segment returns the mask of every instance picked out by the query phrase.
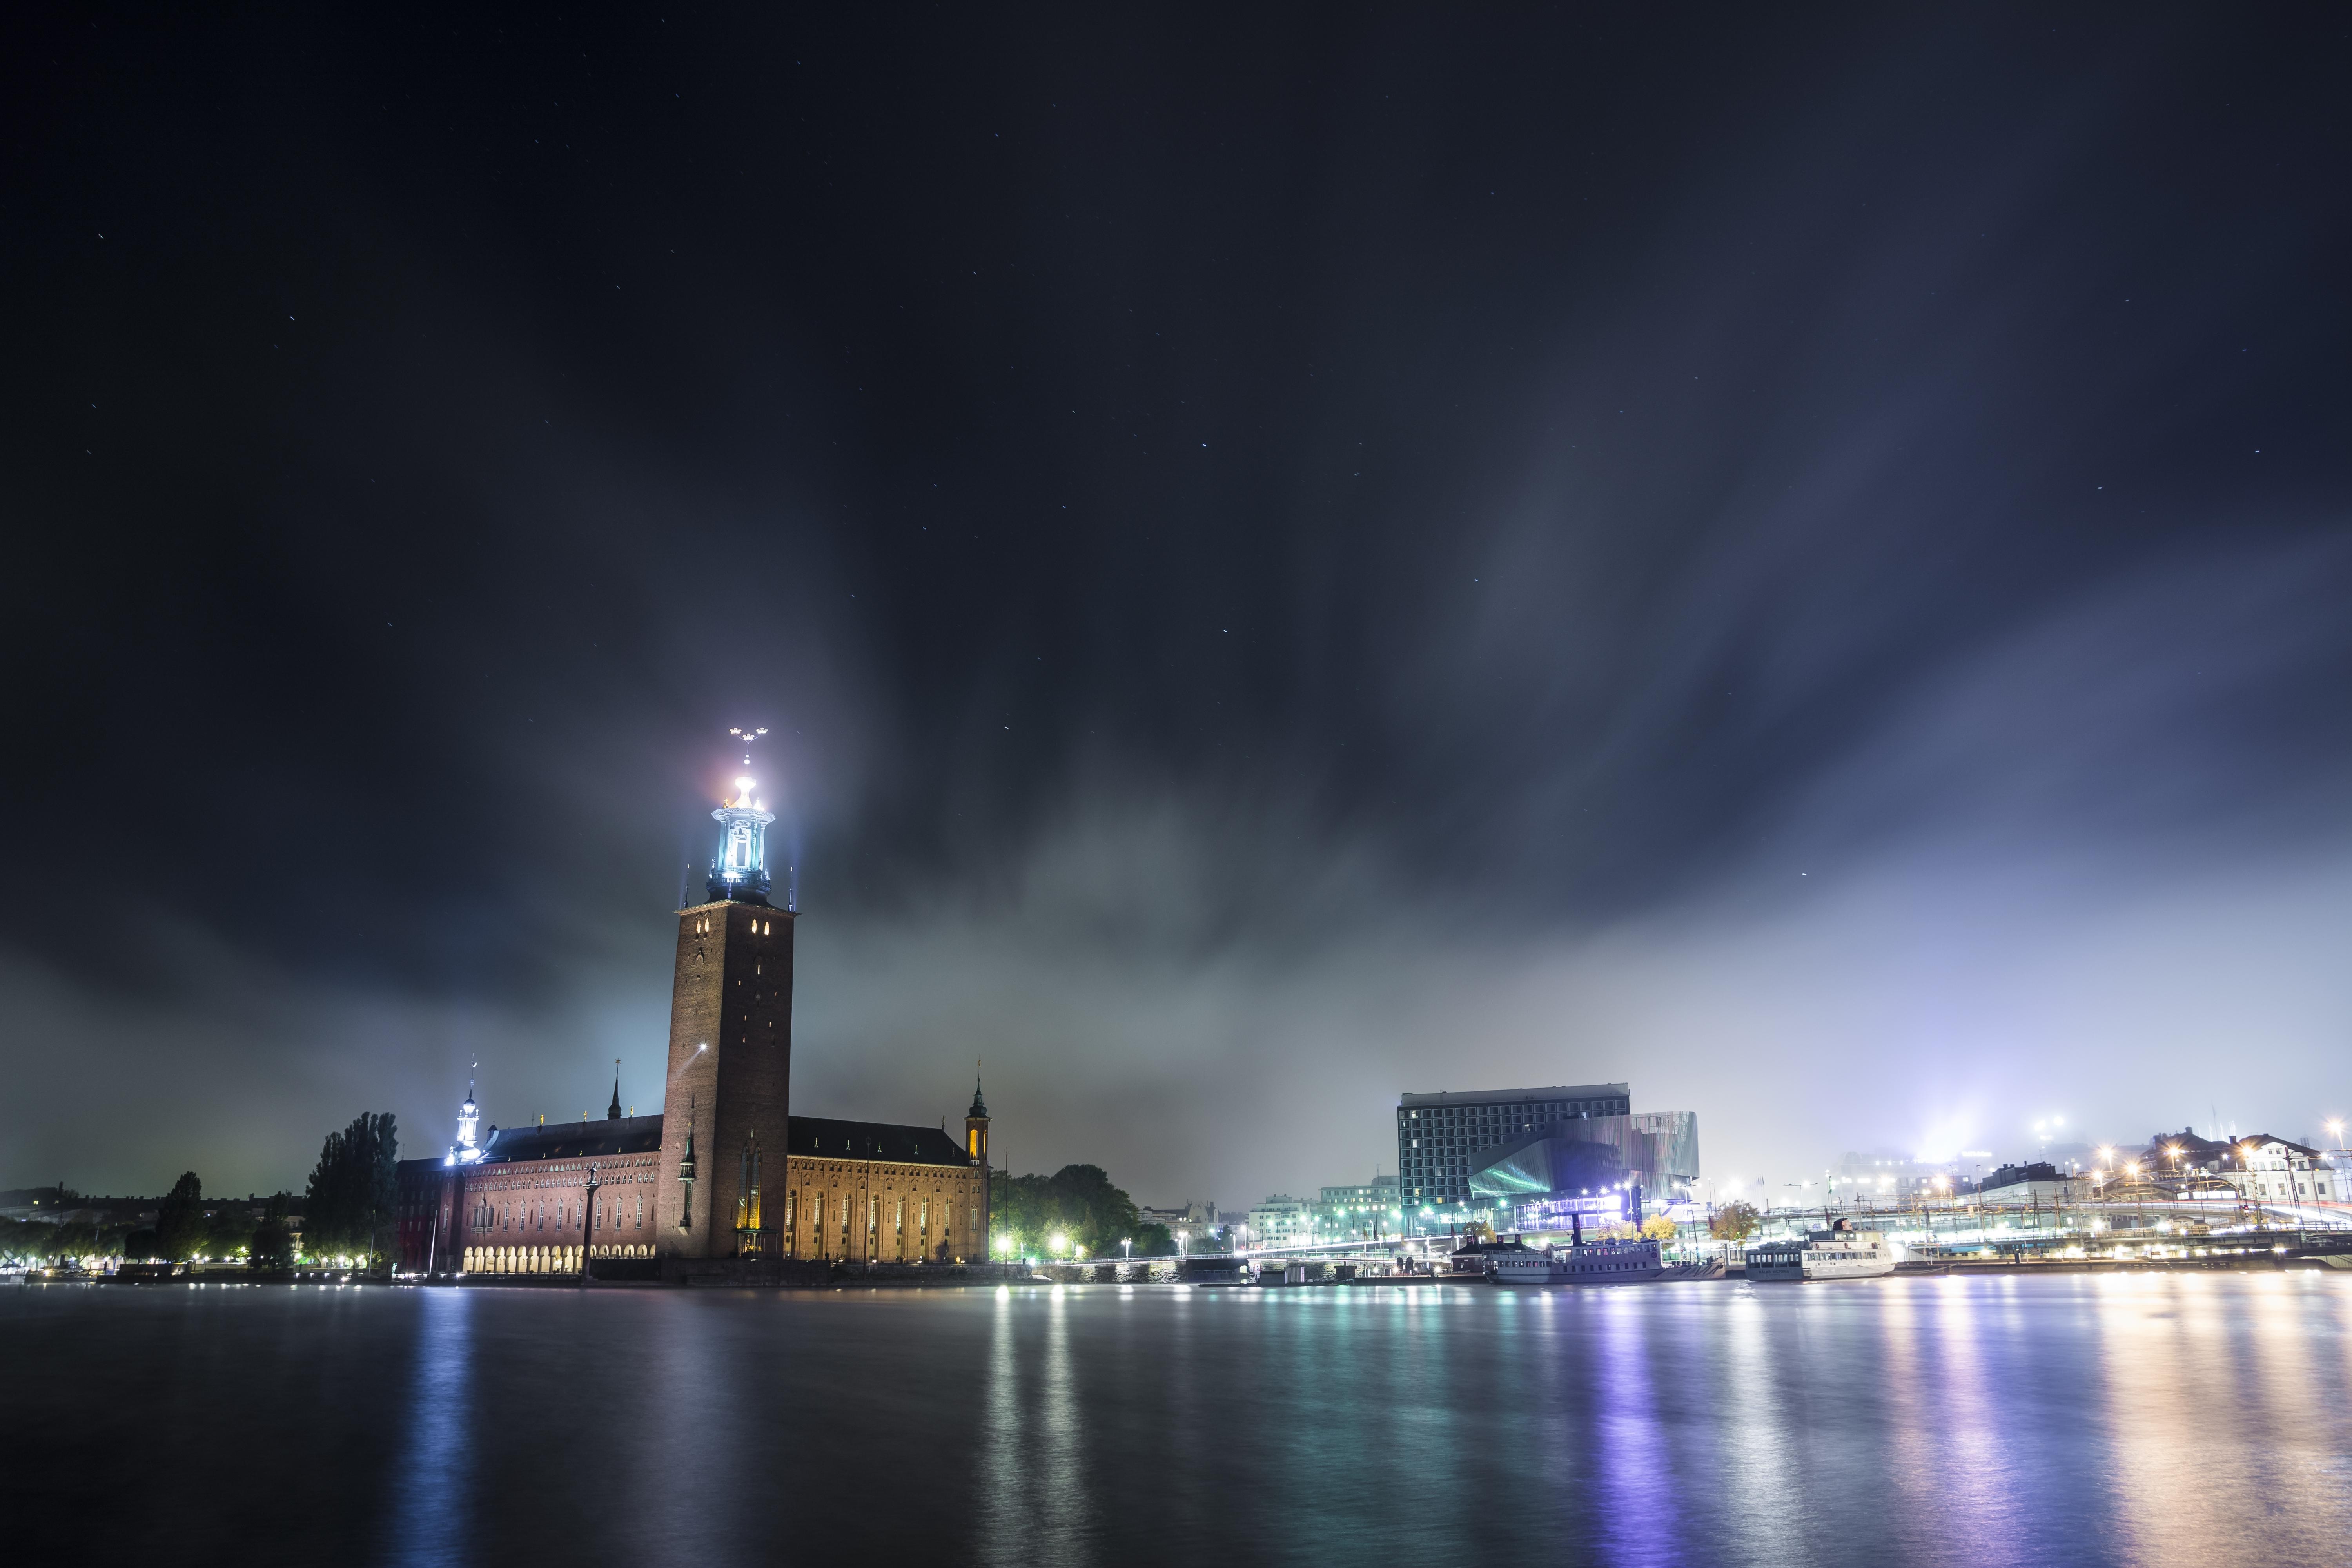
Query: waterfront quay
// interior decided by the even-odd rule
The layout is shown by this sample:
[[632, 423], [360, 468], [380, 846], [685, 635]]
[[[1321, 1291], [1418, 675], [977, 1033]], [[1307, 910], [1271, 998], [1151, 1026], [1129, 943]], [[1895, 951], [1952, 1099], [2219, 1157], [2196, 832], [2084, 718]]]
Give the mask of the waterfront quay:
[[1757, 1239], [1797, 1239], [1838, 1222], [1886, 1236], [1907, 1262], [1983, 1265], [2008, 1263], [2195, 1263], [2256, 1257], [2332, 1256], [2352, 1253], [2352, 1205], [2307, 1204], [2272, 1208], [2199, 1198], [2164, 1200], [2084, 1198], [2063, 1203], [1985, 1204], [1957, 1198], [1922, 1201], [1905, 1205], [1840, 1205], [1766, 1214]]
[[[2102, 1272], [2123, 1268], [2265, 1270], [2297, 1268], [2352, 1269], [2352, 1205], [2302, 1204], [2275, 1209], [2212, 1199], [1989, 1203], [1964, 1197], [1883, 1205], [1833, 1204], [1808, 1209], [1769, 1211], [1747, 1237], [1725, 1240], [1712, 1234], [1704, 1217], [1680, 1222], [1662, 1247], [1670, 1279], [1743, 1279], [1748, 1247], [1805, 1240], [1842, 1224], [1855, 1231], [1883, 1235], [1893, 1246], [1900, 1274], [2035, 1271]], [[1246, 1253], [1262, 1283], [1382, 1284], [1399, 1268], [1414, 1268], [1443, 1283], [1474, 1278], [1445, 1269], [1444, 1259], [1473, 1233], [1265, 1247]], [[1527, 1230], [1502, 1237], [1540, 1247], [1568, 1245], [1568, 1234]], [[1092, 1277], [1080, 1268], [1055, 1275], [1076, 1280]]]

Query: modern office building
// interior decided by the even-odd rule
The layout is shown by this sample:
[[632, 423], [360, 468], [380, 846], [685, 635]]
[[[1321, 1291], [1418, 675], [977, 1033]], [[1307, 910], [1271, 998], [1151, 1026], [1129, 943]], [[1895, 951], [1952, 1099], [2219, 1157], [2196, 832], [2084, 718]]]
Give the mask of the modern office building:
[[1518, 1205], [1545, 1199], [1588, 1195], [1604, 1189], [1634, 1189], [1645, 1205], [1667, 1205], [1688, 1197], [1699, 1175], [1695, 1112], [1650, 1112], [1620, 1117], [1594, 1117], [1559, 1130], [1529, 1133], [1479, 1153], [1469, 1182], [1473, 1204]]
[[1630, 1085], [1622, 1082], [1596, 1085], [1403, 1094], [1396, 1115], [1401, 1196], [1411, 1207], [1466, 1204], [1472, 1199], [1471, 1175], [1485, 1163], [1478, 1156], [1518, 1139], [1551, 1135], [1580, 1137], [1593, 1118], [1630, 1117]]

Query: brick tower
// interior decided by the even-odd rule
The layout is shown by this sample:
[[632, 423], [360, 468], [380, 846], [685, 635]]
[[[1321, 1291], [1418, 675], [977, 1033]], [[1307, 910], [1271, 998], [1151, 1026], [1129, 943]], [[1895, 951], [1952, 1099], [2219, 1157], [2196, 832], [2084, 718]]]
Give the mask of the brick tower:
[[746, 775], [735, 780], [736, 795], [712, 813], [720, 826], [720, 849], [711, 867], [706, 903], [679, 910], [660, 1165], [656, 1169], [661, 1246], [665, 1256], [701, 1259], [729, 1258], [761, 1248], [739, 1231], [739, 1217], [755, 1211], [743, 1173], [759, 1165], [750, 1150], [783, 1150], [788, 1138], [794, 911], [771, 905], [763, 833], [775, 817], [766, 810], [748, 773], [752, 731], [738, 731], [746, 742]]

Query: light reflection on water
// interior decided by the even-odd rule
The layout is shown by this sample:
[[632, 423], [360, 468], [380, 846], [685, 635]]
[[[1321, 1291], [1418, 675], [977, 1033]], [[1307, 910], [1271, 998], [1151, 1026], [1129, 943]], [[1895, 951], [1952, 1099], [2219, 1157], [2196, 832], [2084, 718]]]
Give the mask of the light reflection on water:
[[2352, 1298], [2341, 1291], [2315, 1293], [2294, 1276], [2121, 1278], [2101, 1280], [2101, 1358], [2112, 1395], [2102, 1414], [2104, 1445], [2113, 1458], [2119, 1534], [2131, 1558], [2243, 1561], [2249, 1541], [2269, 1542], [2279, 1562], [2337, 1563], [2352, 1558], [2352, 1468], [2341, 1411], [2346, 1385], [2343, 1354], [2352, 1328]]
[[1664, 1479], [1675, 1474], [1652, 1384], [1655, 1372], [1647, 1333], [1659, 1316], [1646, 1311], [1637, 1291], [1621, 1289], [1580, 1293], [1564, 1304], [1573, 1310], [1590, 1307], [1595, 1316], [1601, 1363], [1590, 1383], [1598, 1395], [1601, 1414], [1593, 1435], [1601, 1511], [1601, 1555], [1613, 1562], [1645, 1563], [1680, 1561], [1674, 1536], [1648, 1527]]
[[99, 1519], [118, 1554], [244, 1538], [265, 1499], [280, 1561], [734, 1564], [894, 1558], [1052, 1564], [1199, 1558], [1317, 1563], [1367, 1553], [1430, 1562], [1529, 1553], [1549, 1561], [1642, 1563], [2352, 1562], [2352, 1275], [2168, 1275], [1891, 1279], [1808, 1285], [1690, 1284], [1520, 1292], [1469, 1287], [1189, 1291], [1124, 1288], [810, 1292], [509, 1289], [429, 1292], [37, 1289], [0, 1292], [0, 1365], [11, 1412], [1, 1473], [34, 1549]]
[[463, 1291], [428, 1293], [419, 1303], [415, 1354], [404, 1406], [406, 1434], [391, 1472], [386, 1562], [401, 1568], [435, 1568], [466, 1562], [466, 1543], [470, 1536], [473, 1426], [467, 1415], [473, 1378], [470, 1324], [477, 1298]]

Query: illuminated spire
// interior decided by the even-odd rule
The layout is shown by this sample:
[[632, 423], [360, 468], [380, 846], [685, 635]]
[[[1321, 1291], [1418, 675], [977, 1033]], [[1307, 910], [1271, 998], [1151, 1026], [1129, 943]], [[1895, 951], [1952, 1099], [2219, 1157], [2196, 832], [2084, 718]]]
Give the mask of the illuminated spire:
[[976, 1065], [975, 1089], [973, 1099], [966, 1118], [966, 1152], [975, 1164], [986, 1165], [989, 1156], [989, 1140], [990, 1116], [982, 1095], [980, 1079]]
[[764, 727], [730, 729], [730, 733], [743, 740], [745, 773], [734, 781], [735, 795], [711, 813], [723, 827], [719, 853], [712, 863], [708, 889], [709, 899], [766, 905], [771, 886], [764, 853], [764, 831], [776, 819], [758, 795], [758, 781], [749, 773], [751, 743], [768, 731]]
[[478, 1109], [475, 1095], [475, 1077], [479, 1065], [477, 1061], [469, 1069], [468, 1089], [458, 1114], [457, 1143], [451, 1149], [447, 1163], [470, 1163], [480, 1160], [484, 1152], [477, 1145], [477, 1131], [478, 1124]]

